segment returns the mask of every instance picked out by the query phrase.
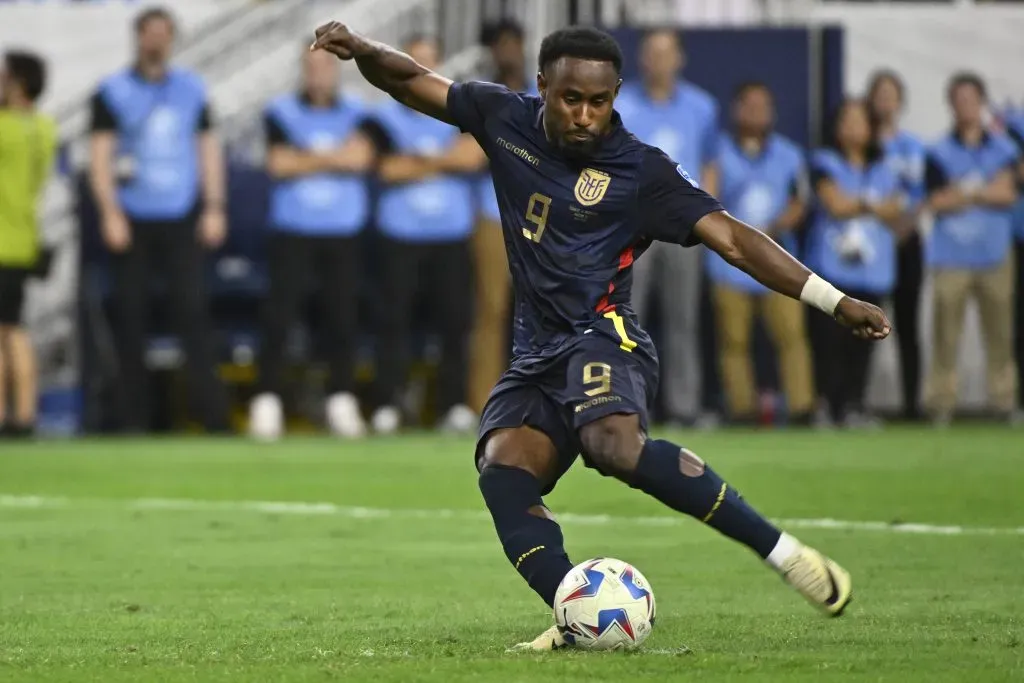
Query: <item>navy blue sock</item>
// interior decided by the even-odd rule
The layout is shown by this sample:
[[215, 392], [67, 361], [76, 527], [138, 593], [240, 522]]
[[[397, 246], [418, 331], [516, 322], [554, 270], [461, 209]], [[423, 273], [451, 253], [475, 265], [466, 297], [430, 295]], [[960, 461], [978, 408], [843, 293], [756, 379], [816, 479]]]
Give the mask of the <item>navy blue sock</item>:
[[691, 454], [683, 458], [681, 447], [663, 440], [646, 440], [631, 485], [647, 493], [673, 509], [696, 518], [729, 537], [749, 547], [763, 558], [767, 558], [779, 540], [781, 532], [747, 504], [737, 491], [726, 483], [708, 466]]
[[479, 487], [493, 519], [496, 530], [506, 555], [515, 568], [549, 606], [553, 605], [555, 593], [559, 584], [573, 566], [564, 549], [561, 529], [555, 521], [532, 514], [528, 510], [535, 506], [543, 506], [539, 482], [532, 474], [520, 468], [489, 464], [482, 470], [479, 477]]

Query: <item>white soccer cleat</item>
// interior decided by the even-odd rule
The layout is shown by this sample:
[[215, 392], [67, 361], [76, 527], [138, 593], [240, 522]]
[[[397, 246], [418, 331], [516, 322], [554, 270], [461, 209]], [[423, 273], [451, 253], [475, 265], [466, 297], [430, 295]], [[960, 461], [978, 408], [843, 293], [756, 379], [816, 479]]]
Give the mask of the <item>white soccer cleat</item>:
[[401, 414], [398, 408], [394, 406], [389, 405], [380, 407], [376, 410], [371, 419], [371, 425], [375, 433], [382, 435], [394, 435], [398, 430], [401, 423]]
[[364, 437], [367, 430], [366, 424], [362, 416], [356, 397], [350, 393], [344, 392], [335, 394], [329, 397], [326, 404], [326, 417], [328, 426], [331, 432], [338, 437], [352, 439]]
[[281, 400], [275, 393], [262, 393], [252, 399], [249, 410], [249, 433], [252, 438], [262, 441], [275, 441], [281, 438], [283, 431], [284, 415], [283, 406]]
[[552, 626], [537, 637], [534, 640], [520, 643], [508, 649], [509, 652], [551, 651], [569, 647], [569, 645], [559, 631], [558, 626]]
[[475, 431], [478, 424], [478, 418], [471, 408], [463, 404], [459, 404], [451, 408], [447, 413], [440, 426], [441, 430], [445, 432], [459, 434], [467, 434]]
[[852, 581], [848, 572], [836, 563], [813, 548], [800, 544], [782, 563], [778, 569], [784, 581], [801, 593], [808, 601], [818, 607], [831, 617], [840, 616], [852, 598]]

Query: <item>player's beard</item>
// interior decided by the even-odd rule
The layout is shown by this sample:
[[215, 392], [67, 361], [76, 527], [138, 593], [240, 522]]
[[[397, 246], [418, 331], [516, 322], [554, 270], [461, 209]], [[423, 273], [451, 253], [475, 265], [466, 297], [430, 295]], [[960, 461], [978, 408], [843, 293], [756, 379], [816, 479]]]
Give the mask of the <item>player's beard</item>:
[[560, 150], [565, 157], [575, 160], [585, 160], [593, 157], [600, 146], [602, 138], [599, 136], [595, 136], [584, 141], [569, 141], [563, 137], [560, 142]]

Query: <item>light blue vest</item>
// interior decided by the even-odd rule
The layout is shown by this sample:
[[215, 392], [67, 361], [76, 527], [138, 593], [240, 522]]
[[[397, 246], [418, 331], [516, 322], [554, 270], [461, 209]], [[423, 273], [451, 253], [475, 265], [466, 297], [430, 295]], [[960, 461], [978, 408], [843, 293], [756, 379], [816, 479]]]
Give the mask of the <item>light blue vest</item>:
[[615, 102], [615, 108], [619, 113], [626, 128], [643, 142], [659, 148], [672, 159], [683, 166], [699, 184], [702, 167], [714, 157], [718, 138], [718, 105], [712, 96], [698, 87], [680, 80], [670, 100], [655, 103], [647, 95], [641, 82], [624, 83]]
[[898, 179], [901, 191], [907, 196], [909, 207], [916, 207], [925, 199], [926, 193], [924, 183], [925, 162], [927, 150], [923, 143], [913, 135], [904, 131], [898, 131], [895, 135], [884, 143], [885, 160]]
[[[480, 213], [483, 217], [497, 224], [500, 224], [500, 216], [496, 192], [490, 174], [484, 174], [476, 183], [477, 206]], [[522, 92], [529, 95], [539, 95], [535, 81], [529, 80], [529, 86]]]
[[[1012, 211], [1007, 209], [973, 206], [960, 211], [937, 215], [926, 252], [927, 263], [936, 268], [985, 269], [998, 265], [1007, 256], [1012, 240]], [[949, 184], [975, 187], [990, 182], [1000, 171], [1010, 166], [1018, 156], [1017, 146], [1005, 135], [990, 133], [977, 148], [964, 147], [954, 135], [948, 135], [932, 147], [929, 157], [942, 169]]]
[[[331, 173], [322, 173], [275, 181], [271, 197], [268, 225], [274, 229], [310, 235], [350, 236], [359, 232], [367, 222], [370, 206], [368, 185], [365, 175]], [[338, 148], [351, 136], [365, 116], [363, 107], [347, 98], [327, 108], [312, 107], [296, 95], [286, 95], [275, 100], [267, 106], [267, 114], [281, 127], [291, 145], [302, 150], [325, 151]]]
[[[720, 139], [716, 160], [719, 168], [720, 184], [718, 197], [727, 211], [740, 220], [760, 229], [768, 227], [778, 219], [787, 208], [794, 183], [801, 187], [806, 181], [804, 159], [798, 146], [781, 135], [773, 134], [768, 137], [760, 155], [752, 157], [741, 150], [731, 135], [723, 134]], [[752, 294], [762, 294], [769, 290], [746, 273], [730, 265], [715, 252], [707, 251], [708, 274], [715, 283]], [[796, 237], [790, 233], [780, 238], [780, 244], [792, 253], [796, 247]]]
[[[881, 295], [889, 293], [894, 288], [896, 272], [895, 239], [890, 229], [877, 218], [867, 215], [841, 220], [835, 219], [820, 205], [816, 212], [808, 243], [808, 262], [821, 276], [841, 289], [859, 290]], [[882, 201], [898, 194], [900, 190], [899, 180], [883, 159], [863, 169], [852, 167], [835, 149], [817, 150], [812, 161], [814, 169], [830, 178], [845, 194], [874, 201]], [[859, 244], [859, 259], [855, 261], [843, 257], [844, 245]]]
[[[423, 181], [389, 186], [381, 194], [376, 223], [383, 234], [393, 239], [411, 242], [442, 242], [466, 239], [472, 232], [474, 216], [473, 185], [469, 176], [441, 175]], [[457, 128], [407, 108], [395, 102], [387, 102], [378, 112], [378, 120], [391, 139], [396, 153], [425, 155], [440, 154], [454, 142], [459, 133]]]
[[148, 82], [129, 68], [106, 79], [100, 86], [99, 93], [117, 121], [117, 155], [133, 159], [133, 177], [118, 189], [119, 202], [129, 217], [145, 220], [177, 220], [189, 213], [197, 204], [199, 188], [197, 125], [207, 100], [205, 89], [197, 74], [173, 68], [161, 82]]

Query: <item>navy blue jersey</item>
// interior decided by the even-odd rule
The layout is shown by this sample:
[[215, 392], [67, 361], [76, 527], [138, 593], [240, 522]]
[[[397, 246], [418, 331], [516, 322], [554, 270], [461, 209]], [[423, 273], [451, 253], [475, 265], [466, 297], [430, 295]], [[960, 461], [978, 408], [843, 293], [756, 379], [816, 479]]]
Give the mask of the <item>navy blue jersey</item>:
[[[641, 142], [624, 128], [616, 112], [613, 116], [613, 127], [595, 155], [581, 162], [566, 158], [546, 138], [542, 123], [543, 99], [513, 92], [502, 86], [480, 82], [455, 83], [448, 93], [448, 113], [461, 130], [472, 134], [489, 157], [515, 293], [514, 353], [517, 357], [547, 355], [565, 348], [605, 317], [614, 316], [617, 330], [626, 321], [637, 330], [631, 305], [632, 265], [654, 239], [689, 246], [698, 243], [692, 232], [697, 221], [710, 212], [723, 210], [718, 201], [698, 188], [681, 167], [656, 148]], [[631, 340], [648, 345], [649, 339]]]

